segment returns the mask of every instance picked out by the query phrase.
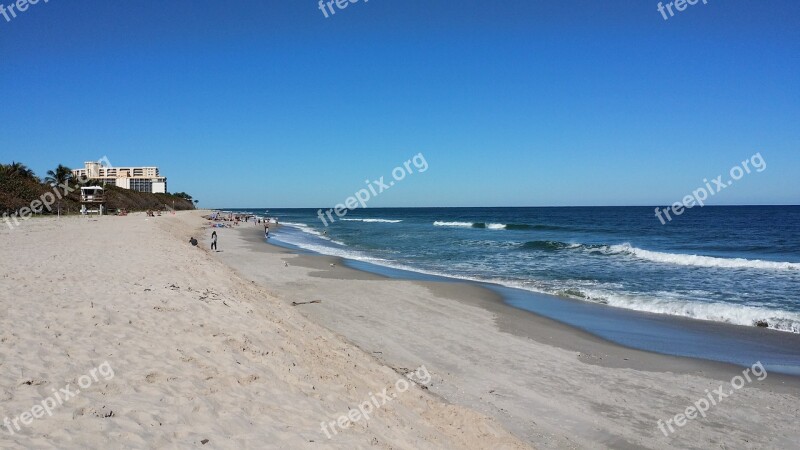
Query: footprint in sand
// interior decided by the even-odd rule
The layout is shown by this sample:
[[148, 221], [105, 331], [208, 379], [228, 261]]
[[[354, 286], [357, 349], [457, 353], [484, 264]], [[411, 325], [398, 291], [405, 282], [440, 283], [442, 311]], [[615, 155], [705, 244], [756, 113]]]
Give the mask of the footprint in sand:
[[145, 379], [147, 383], [151, 384], [155, 383], [159, 381], [160, 375], [156, 372], [152, 372], [147, 375], [146, 375]]

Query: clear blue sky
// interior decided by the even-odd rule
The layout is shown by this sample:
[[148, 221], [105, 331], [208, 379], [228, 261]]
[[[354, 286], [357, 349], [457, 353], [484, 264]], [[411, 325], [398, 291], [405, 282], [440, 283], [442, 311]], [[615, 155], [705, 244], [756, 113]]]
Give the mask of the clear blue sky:
[[0, 162], [23, 161], [40, 174], [60, 163], [74, 167], [106, 155], [114, 165], [158, 165], [169, 180], [169, 190], [192, 193], [206, 207], [331, 207], [364, 186], [364, 179], [384, 176], [412, 155], [422, 152], [430, 165], [428, 172], [410, 177], [374, 199], [369, 206], [666, 205], [759, 151], [769, 164], [766, 172], [749, 175], [713, 199], [716, 204], [798, 204], [800, 187], [800, 3], [796, 0], [712, 0], [692, 6], [665, 22], [651, 0], [508, 0], [502, 1], [362, 0], [326, 19], [313, 0], [159, 1], [42, 0], [8, 23], [0, 16]]

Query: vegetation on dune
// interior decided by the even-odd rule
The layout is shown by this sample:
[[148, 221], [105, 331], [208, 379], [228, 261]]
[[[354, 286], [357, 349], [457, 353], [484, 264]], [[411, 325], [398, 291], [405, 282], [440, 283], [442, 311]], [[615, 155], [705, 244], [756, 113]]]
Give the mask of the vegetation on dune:
[[23, 164], [18, 162], [13, 162], [10, 164], [0, 164], [0, 176], [17, 176], [23, 178], [38, 180], [33, 171]]
[[43, 184], [29, 171], [23, 172], [11, 167], [13, 165], [0, 165], [0, 213], [10, 213], [19, 209], [30, 206], [32, 201], [41, 197], [46, 192], [50, 190], [47, 186]]
[[162, 210], [170, 208], [177, 210], [187, 210], [194, 209], [194, 204], [189, 200], [169, 194], [153, 194], [140, 192], [121, 188], [114, 186], [105, 186], [105, 193], [108, 210], [125, 209], [129, 211]]
[[[35, 201], [49, 198], [54, 200], [49, 208], [38, 206], [42, 214], [56, 214], [60, 208], [62, 214], [75, 214], [80, 212], [80, 181], [73, 178], [71, 170], [67, 167], [59, 164], [55, 169], [48, 171], [43, 182], [23, 163], [13, 162], [9, 164], [0, 164], [0, 213], [14, 214], [23, 208], [31, 208]], [[179, 195], [146, 193], [121, 188], [111, 185], [105, 185], [106, 209], [112, 212], [124, 209], [129, 211], [166, 210], [173, 208], [177, 210], [185, 210], [194, 209], [197, 201], [193, 202], [191, 196], [183, 192]]]

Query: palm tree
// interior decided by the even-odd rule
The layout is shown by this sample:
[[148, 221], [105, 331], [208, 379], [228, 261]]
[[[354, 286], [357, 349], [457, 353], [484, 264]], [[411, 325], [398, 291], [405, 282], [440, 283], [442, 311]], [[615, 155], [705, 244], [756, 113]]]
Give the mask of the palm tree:
[[17, 175], [28, 178], [35, 178], [34, 172], [25, 165], [21, 163], [12, 161], [12, 163], [7, 165], [0, 165], [0, 169], [4, 173], [8, 175]]
[[66, 185], [73, 177], [71, 169], [63, 165], [59, 164], [55, 170], [48, 170], [47, 175], [44, 181], [48, 184], [54, 187], [58, 185]]

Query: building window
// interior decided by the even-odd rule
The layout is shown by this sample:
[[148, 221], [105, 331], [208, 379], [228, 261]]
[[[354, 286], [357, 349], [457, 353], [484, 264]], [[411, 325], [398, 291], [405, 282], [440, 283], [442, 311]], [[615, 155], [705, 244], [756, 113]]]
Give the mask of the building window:
[[130, 189], [136, 191], [150, 193], [152, 193], [152, 180], [146, 179], [130, 179]]

